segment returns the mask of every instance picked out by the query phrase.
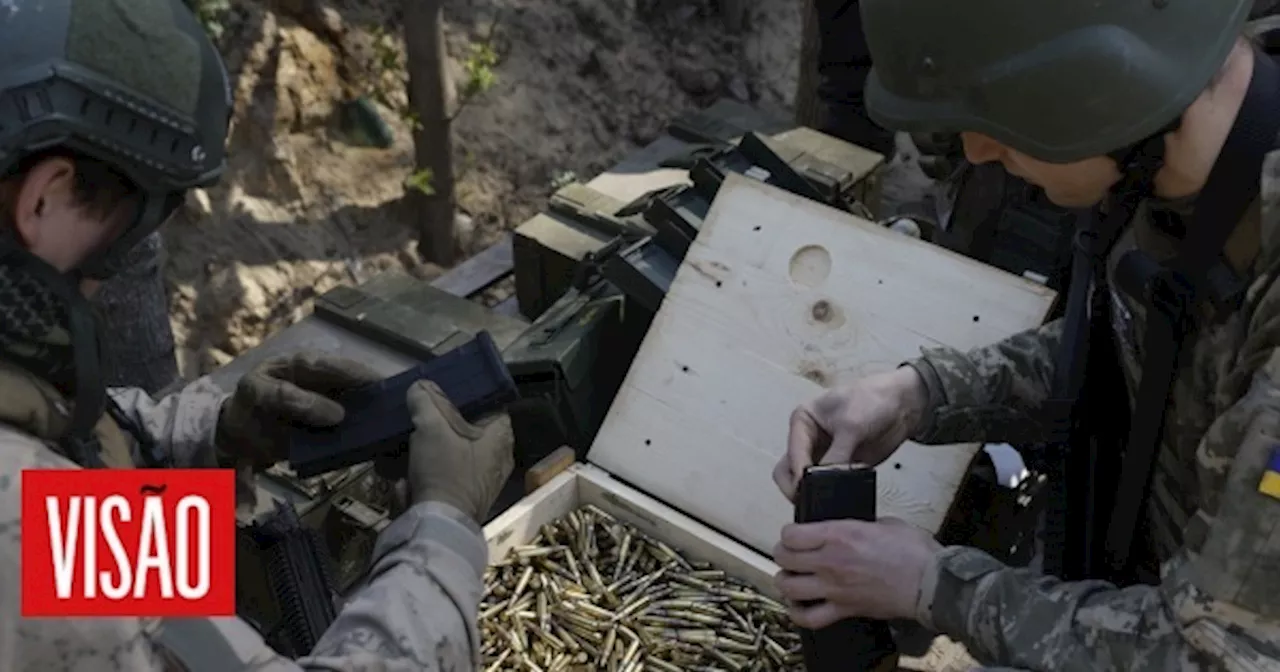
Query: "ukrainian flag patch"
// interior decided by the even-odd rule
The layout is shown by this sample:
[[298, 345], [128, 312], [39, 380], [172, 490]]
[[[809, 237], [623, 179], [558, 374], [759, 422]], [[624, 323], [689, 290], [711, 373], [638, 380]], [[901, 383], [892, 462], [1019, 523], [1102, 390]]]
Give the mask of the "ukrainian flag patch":
[[1258, 491], [1273, 498], [1280, 499], [1280, 445], [1273, 448], [1270, 459], [1267, 464], [1262, 478], [1258, 487]]

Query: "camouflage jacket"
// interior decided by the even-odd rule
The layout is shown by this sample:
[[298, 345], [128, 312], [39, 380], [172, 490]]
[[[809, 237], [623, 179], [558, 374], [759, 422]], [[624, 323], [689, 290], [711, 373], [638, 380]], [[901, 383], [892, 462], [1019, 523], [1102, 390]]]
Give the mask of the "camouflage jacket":
[[[237, 618], [205, 619], [23, 619], [19, 612], [21, 470], [31, 468], [78, 469], [38, 437], [54, 436], [65, 420], [61, 398], [45, 384], [0, 361], [0, 574], [11, 577], [0, 585], [0, 671], [110, 670], [147, 671], [323, 670], [347, 672], [405, 670], [472, 670], [478, 661], [479, 647], [476, 620], [488, 550], [477, 524], [449, 505], [434, 503], [417, 504], [380, 533], [367, 582], [356, 589], [310, 655], [294, 662], [275, 653], [249, 625]], [[113, 399], [138, 427], [149, 434], [179, 467], [212, 465], [212, 439], [218, 411], [225, 394], [202, 379], [157, 403], [140, 390], [112, 390]], [[108, 466], [127, 466], [129, 451], [122, 432], [107, 418], [97, 428]]]
[[[1259, 203], [1237, 224], [1224, 254], [1250, 284], [1243, 305], [1223, 321], [1207, 323], [1183, 345], [1187, 358], [1177, 372], [1143, 531], [1162, 564], [1160, 585], [1120, 588], [1101, 582], [1063, 582], [1023, 569], [1008, 568], [977, 549], [946, 548], [925, 578], [935, 593], [922, 618], [994, 663], [1039, 670], [1280, 669], [1280, 500], [1258, 491], [1265, 469], [1280, 441], [1280, 285], [1274, 281], [1280, 266], [1280, 150], [1265, 161]], [[912, 365], [927, 383], [931, 407], [915, 440], [931, 444], [977, 441], [1037, 443], [1038, 414], [1049, 395], [1061, 325], [1058, 321], [973, 351], [929, 350]], [[1141, 302], [1108, 283], [1114, 309], [1112, 326], [1132, 400], [1139, 374], [1144, 318]], [[1162, 260], [1171, 257], [1177, 244], [1149, 222], [1153, 207], [1177, 208], [1175, 204], [1145, 204], [1110, 256], [1109, 272], [1120, 254], [1136, 246]]]

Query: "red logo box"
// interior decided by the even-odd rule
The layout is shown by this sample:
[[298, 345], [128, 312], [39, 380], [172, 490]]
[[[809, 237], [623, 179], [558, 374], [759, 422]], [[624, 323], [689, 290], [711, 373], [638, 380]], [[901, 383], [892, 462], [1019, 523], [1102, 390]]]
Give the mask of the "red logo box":
[[91, 470], [27, 470], [22, 472], [22, 543], [21, 596], [23, 617], [156, 616], [210, 617], [235, 615], [235, 479], [233, 469], [95, 469]]

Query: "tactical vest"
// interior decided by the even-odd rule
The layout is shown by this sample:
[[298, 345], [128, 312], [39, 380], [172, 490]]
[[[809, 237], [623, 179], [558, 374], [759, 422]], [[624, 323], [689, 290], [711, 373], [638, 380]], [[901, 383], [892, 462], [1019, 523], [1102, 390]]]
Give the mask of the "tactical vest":
[[[0, 359], [0, 422], [25, 432], [45, 443], [54, 452], [71, 459], [61, 448], [58, 440], [64, 433], [70, 422], [71, 408], [63, 396], [49, 384], [21, 368]], [[99, 447], [99, 454], [105, 466], [113, 468], [130, 468], [135, 466], [132, 455], [133, 442], [120, 428], [110, 415], [104, 413], [93, 430]]]
[[[143, 620], [143, 628], [157, 647], [157, 652], [170, 672], [233, 672], [244, 669], [273, 669], [268, 665], [280, 665], [280, 670], [289, 668], [273, 652], [265, 658], [252, 644], [256, 639], [250, 627], [237, 619], [170, 619]], [[0, 425], [6, 425], [37, 438], [51, 450], [68, 459], [58, 440], [70, 423], [71, 409], [63, 396], [49, 384], [19, 367], [0, 359]], [[104, 413], [95, 427], [94, 432], [103, 466], [110, 468], [134, 468], [134, 441], [109, 414]]]
[[[1166, 440], [1160, 452], [1153, 479], [1150, 496], [1145, 504], [1147, 524], [1139, 528], [1142, 536], [1137, 546], [1147, 553], [1138, 563], [1149, 581], [1158, 579], [1159, 566], [1184, 546], [1194, 551], [1203, 543], [1209, 522], [1203, 511], [1203, 495], [1195, 467], [1197, 458], [1194, 449], [1180, 450], [1173, 442]], [[1142, 324], [1145, 317], [1142, 299], [1124, 294], [1112, 281], [1109, 288], [1112, 303], [1111, 322], [1120, 362], [1128, 387], [1128, 399], [1132, 410], [1142, 370], [1140, 346], [1145, 335]], [[1240, 278], [1255, 277], [1254, 262], [1261, 250], [1261, 225], [1259, 204], [1255, 202], [1236, 226], [1224, 248], [1224, 258]], [[1148, 217], [1148, 210], [1140, 213], [1110, 255], [1109, 274], [1113, 274], [1116, 260], [1128, 250], [1138, 246], [1164, 261], [1173, 256], [1177, 242]], [[1201, 306], [1198, 316], [1205, 329], [1247, 328], [1243, 325], [1215, 325], [1209, 306]], [[1172, 436], [1174, 419], [1171, 414], [1166, 420], [1165, 437]], [[1208, 430], [1206, 426], [1199, 428], [1199, 435]]]

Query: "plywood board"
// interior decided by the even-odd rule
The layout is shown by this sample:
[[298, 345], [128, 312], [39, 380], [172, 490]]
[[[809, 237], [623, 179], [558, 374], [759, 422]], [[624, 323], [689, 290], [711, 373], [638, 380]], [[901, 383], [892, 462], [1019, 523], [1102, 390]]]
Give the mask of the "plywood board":
[[[789, 416], [794, 408], [830, 387], [890, 368], [919, 355], [920, 347], [942, 344], [964, 349], [989, 343], [1043, 322], [1055, 293], [1045, 287], [758, 182], [729, 175], [670, 290], [590, 451], [589, 460], [647, 493], [766, 554], [777, 541], [780, 527], [793, 518], [793, 509], [773, 484], [770, 471], [785, 449]], [[977, 446], [931, 447], [907, 444], [879, 469], [879, 510], [936, 532]]]

